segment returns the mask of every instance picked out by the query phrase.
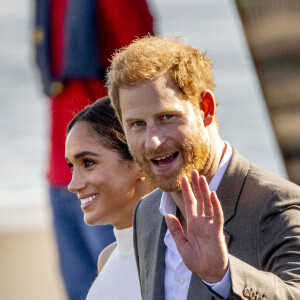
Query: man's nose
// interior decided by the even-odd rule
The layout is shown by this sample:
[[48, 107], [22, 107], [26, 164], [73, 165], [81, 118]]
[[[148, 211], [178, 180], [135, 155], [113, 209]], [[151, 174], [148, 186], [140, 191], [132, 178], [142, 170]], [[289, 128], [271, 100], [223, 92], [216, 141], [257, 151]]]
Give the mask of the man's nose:
[[164, 140], [162, 133], [163, 132], [160, 132], [156, 126], [152, 126], [147, 128], [147, 135], [145, 144], [145, 148], [149, 150], [155, 150], [159, 147], [160, 147]]
[[77, 193], [82, 189], [85, 187], [85, 183], [82, 177], [83, 176], [80, 176], [79, 172], [75, 171], [73, 171], [72, 176], [72, 178], [68, 186], [68, 189], [70, 192]]

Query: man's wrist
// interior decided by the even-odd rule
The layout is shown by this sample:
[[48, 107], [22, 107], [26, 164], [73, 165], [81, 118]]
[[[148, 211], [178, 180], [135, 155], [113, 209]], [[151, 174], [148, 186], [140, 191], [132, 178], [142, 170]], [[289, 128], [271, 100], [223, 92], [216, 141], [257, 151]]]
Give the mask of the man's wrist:
[[229, 267], [229, 262], [227, 262], [227, 263], [223, 269], [218, 273], [220, 274], [216, 274], [213, 276], [205, 276], [207, 277], [202, 276], [202, 277], [198, 275], [201, 279], [204, 282], [210, 284], [216, 284], [222, 280], [228, 271]]
[[226, 272], [224, 276], [221, 281], [215, 283], [211, 283], [205, 282], [203, 279], [202, 281], [216, 293], [224, 298], [226, 298], [229, 296], [231, 288], [231, 279], [230, 268], [228, 267]]

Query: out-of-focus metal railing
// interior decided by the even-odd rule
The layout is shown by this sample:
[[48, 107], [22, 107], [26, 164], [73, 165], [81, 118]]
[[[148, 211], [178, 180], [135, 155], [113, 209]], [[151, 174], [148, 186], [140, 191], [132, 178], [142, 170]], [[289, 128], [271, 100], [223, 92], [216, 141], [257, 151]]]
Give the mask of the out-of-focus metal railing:
[[290, 180], [300, 185], [300, 0], [235, 0], [248, 44], [258, 76], [269, 114], [287, 171]]

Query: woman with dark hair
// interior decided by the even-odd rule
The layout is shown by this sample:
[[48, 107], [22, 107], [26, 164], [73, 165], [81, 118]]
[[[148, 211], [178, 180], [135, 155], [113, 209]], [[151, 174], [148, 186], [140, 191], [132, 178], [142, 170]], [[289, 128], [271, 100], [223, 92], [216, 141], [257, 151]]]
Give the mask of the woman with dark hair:
[[72, 179], [68, 187], [70, 191], [76, 193], [81, 202], [85, 222], [90, 225], [96, 225], [113, 224], [116, 242], [105, 248], [99, 256], [98, 263], [98, 269], [99, 273], [90, 290], [87, 297], [88, 300], [100, 299], [104, 300], [121, 299], [141, 299], [137, 269], [134, 256], [132, 223], [133, 211], [138, 200], [153, 190], [153, 186], [146, 174], [142, 171], [134, 161], [129, 151], [123, 130], [108, 97], [103, 97], [77, 114], [69, 124], [67, 128], [65, 155], [69, 166], [72, 170]]

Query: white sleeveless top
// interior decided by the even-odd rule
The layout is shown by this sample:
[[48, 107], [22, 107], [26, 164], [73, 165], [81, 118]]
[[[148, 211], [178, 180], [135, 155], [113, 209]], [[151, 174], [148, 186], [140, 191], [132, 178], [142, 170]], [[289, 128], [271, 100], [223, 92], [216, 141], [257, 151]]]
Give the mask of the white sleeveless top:
[[116, 247], [92, 285], [87, 296], [86, 300], [142, 300], [136, 264], [134, 255], [133, 240], [133, 227], [122, 230], [118, 230], [114, 228], [114, 232], [117, 243]]

